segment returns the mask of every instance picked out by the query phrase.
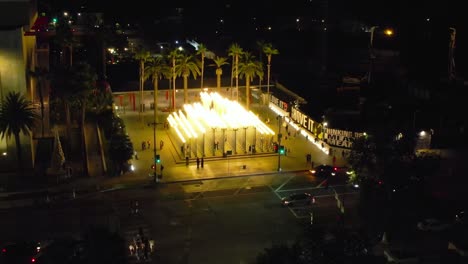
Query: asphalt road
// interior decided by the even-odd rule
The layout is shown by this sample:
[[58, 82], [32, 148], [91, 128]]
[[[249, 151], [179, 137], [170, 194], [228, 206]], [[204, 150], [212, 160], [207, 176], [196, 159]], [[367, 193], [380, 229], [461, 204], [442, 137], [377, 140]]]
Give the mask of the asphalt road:
[[[22, 208], [0, 211], [0, 229], [3, 239], [19, 239], [30, 238], [41, 239], [68, 234], [78, 233], [91, 224], [109, 225], [117, 229], [129, 242], [141, 227], [146, 236], [156, 242], [156, 252], [151, 259], [151, 263], [251, 263], [260, 252], [273, 244], [284, 243], [293, 243], [302, 230], [304, 224], [310, 224], [310, 212], [314, 212], [314, 224], [335, 225], [338, 212], [335, 190], [340, 199], [345, 198], [346, 212], [352, 211], [358, 197], [357, 193], [338, 180], [336, 186], [322, 187], [323, 179], [316, 178], [306, 171], [295, 173], [280, 173], [258, 176], [248, 176], [236, 178], [196, 181], [160, 185], [152, 187], [122, 190], [95, 194], [62, 203], [55, 203], [45, 206]], [[280, 198], [298, 192], [308, 192], [316, 196], [316, 204], [291, 208], [282, 206]], [[140, 215], [130, 215], [131, 204], [135, 201], [139, 201]], [[130, 262], [137, 262], [132, 257]]]

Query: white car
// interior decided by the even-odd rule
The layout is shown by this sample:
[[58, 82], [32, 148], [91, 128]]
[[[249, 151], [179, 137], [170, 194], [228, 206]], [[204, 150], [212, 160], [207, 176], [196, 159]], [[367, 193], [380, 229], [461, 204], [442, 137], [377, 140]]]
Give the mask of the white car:
[[417, 223], [417, 227], [419, 230], [426, 231], [442, 231], [447, 229], [451, 227], [451, 225], [450, 223], [442, 222], [434, 218], [429, 218], [427, 219], [426, 219]]

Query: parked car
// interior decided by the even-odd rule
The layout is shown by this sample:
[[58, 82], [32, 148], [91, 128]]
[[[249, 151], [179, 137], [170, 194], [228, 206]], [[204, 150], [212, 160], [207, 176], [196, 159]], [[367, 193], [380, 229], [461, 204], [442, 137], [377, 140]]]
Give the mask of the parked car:
[[303, 205], [309, 205], [315, 202], [315, 197], [308, 193], [296, 193], [298, 194], [293, 194], [289, 196], [285, 197], [282, 198], [282, 204], [286, 206]]
[[314, 168], [311, 172], [314, 176], [321, 177], [325, 177], [334, 176], [337, 174], [338, 168], [333, 166], [329, 165], [322, 164]]
[[417, 228], [422, 231], [442, 231], [447, 229], [451, 227], [451, 224], [447, 222], [444, 222], [434, 218], [427, 218], [417, 223]]

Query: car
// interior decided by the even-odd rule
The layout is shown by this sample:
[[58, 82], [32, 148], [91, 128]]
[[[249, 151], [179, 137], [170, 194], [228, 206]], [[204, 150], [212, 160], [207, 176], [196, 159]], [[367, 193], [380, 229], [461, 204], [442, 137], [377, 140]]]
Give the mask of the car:
[[447, 222], [443, 222], [435, 218], [427, 218], [417, 223], [417, 228], [422, 231], [442, 231], [450, 228], [451, 226], [451, 224]]
[[330, 165], [326, 165], [324, 164], [316, 167], [312, 170], [311, 169], [311, 173], [315, 176], [320, 177], [325, 177], [334, 176], [337, 174], [338, 170], [338, 168]]
[[282, 204], [285, 206], [304, 205], [309, 205], [313, 203], [315, 203], [315, 197], [308, 193], [297, 193], [295, 194], [291, 194], [290, 196], [284, 197], [282, 199]]

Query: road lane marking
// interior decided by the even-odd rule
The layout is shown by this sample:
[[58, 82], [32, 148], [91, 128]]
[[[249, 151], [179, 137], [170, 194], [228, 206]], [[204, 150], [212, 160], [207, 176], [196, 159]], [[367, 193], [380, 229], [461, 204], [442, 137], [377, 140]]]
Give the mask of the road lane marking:
[[324, 180], [317, 185], [316, 187], [319, 188], [326, 182], [327, 182], [327, 179]]
[[293, 175], [288, 179], [281, 185], [275, 190], [275, 192], [278, 191], [291, 180], [295, 177], [297, 176], [295, 175]]

